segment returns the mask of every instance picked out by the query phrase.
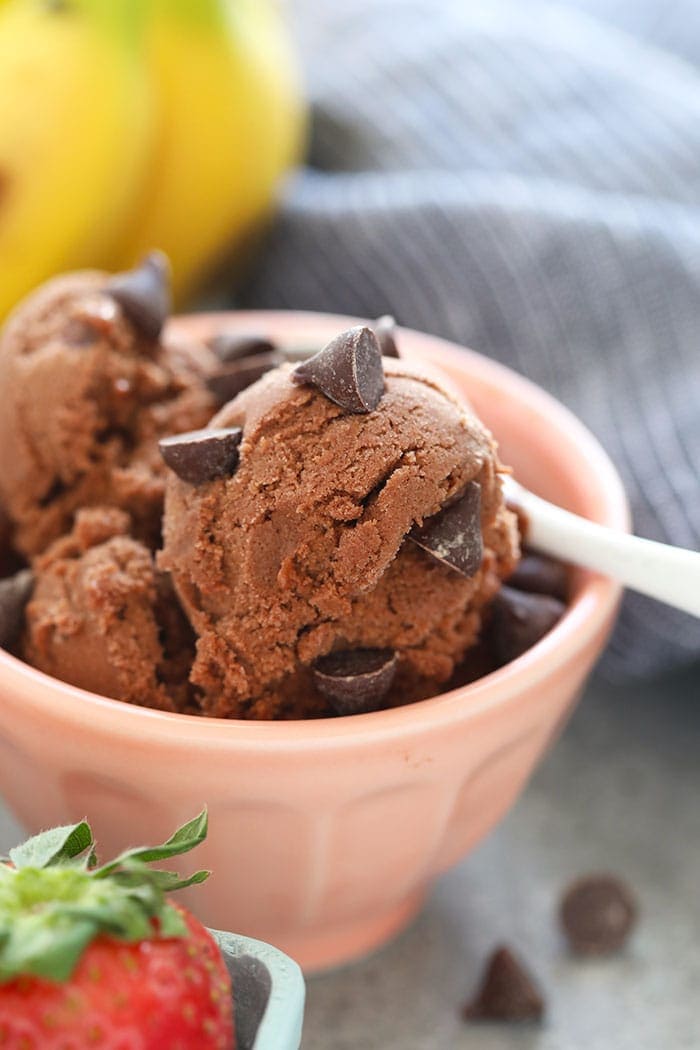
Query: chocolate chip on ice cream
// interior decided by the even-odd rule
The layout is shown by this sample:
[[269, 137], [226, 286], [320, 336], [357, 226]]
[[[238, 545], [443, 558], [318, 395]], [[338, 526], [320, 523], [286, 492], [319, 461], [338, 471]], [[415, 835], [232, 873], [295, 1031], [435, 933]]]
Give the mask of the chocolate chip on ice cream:
[[508, 586], [526, 592], [548, 595], [566, 603], [569, 590], [569, 572], [566, 565], [559, 561], [552, 558], [526, 551], [523, 555], [514, 572], [508, 579]]
[[483, 555], [483, 548], [481, 528], [481, 491], [478, 482], [470, 482], [462, 496], [420, 526], [414, 527], [409, 534], [409, 539], [439, 561], [465, 576], [471, 577], [479, 570]]
[[234, 473], [239, 461], [239, 448], [243, 434], [239, 427], [203, 429], [161, 439], [159, 445], [164, 461], [181, 479], [191, 484], [199, 484], [219, 477], [230, 476]]
[[491, 619], [489, 633], [495, 656], [500, 664], [508, 663], [523, 654], [548, 633], [557, 623], [565, 611], [565, 605], [559, 600], [548, 595], [522, 592], [508, 586], [503, 586], [493, 602], [491, 609]]
[[105, 287], [106, 293], [121, 306], [127, 318], [144, 337], [156, 341], [171, 310], [170, 279], [170, 267], [166, 256], [160, 252], [151, 252], [132, 270], [115, 276], [108, 281]]
[[261, 354], [272, 354], [276, 349], [275, 344], [268, 338], [257, 334], [239, 331], [223, 332], [215, 334], [208, 342], [208, 345], [222, 363], [228, 363]]
[[228, 363], [223, 364], [208, 375], [206, 381], [207, 387], [215, 398], [218, 405], [224, 405], [239, 393], [268, 372], [282, 363], [283, 359], [279, 353], [274, 351], [255, 354], [251, 356], [232, 360]]
[[30, 569], [23, 569], [10, 577], [0, 580], [0, 648], [10, 648], [17, 641], [23, 629], [25, 608], [30, 598], [34, 585], [34, 576]]
[[316, 687], [329, 701], [336, 714], [345, 715], [370, 712], [378, 708], [393, 683], [397, 666], [397, 653], [388, 649], [357, 649], [331, 653], [318, 659], [313, 665], [313, 676]]
[[382, 356], [387, 357], [399, 358], [400, 356], [396, 341], [396, 321], [392, 315], [387, 314], [380, 317], [373, 323], [373, 327], [380, 349]]
[[316, 355], [298, 365], [292, 374], [293, 382], [301, 384], [312, 384], [333, 402], [352, 413], [368, 413], [377, 408], [384, 390], [384, 381], [380, 351], [376, 336], [369, 327], [357, 326], [334, 338]]

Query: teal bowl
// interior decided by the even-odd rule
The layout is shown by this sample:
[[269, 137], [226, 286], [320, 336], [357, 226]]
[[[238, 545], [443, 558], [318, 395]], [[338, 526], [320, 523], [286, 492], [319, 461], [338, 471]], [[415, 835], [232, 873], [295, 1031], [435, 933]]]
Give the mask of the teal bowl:
[[237, 1050], [300, 1050], [305, 998], [305, 985], [300, 968], [291, 958], [267, 943], [226, 932], [211, 930], [220, 947], [233, 981]]

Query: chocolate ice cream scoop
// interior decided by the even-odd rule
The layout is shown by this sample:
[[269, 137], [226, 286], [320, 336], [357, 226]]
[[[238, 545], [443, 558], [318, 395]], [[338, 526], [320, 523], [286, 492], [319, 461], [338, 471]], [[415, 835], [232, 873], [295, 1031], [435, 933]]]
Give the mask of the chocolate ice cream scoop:
[[203, 375], [216, 359], [207, 348], [164, 344], [158, 335], [167, 303], [167, 271], [155, 255], [133, 273], [115, 278], [93, 271], [55, 278], [25, 300], [15, 311], [0, 334], [0, 387], [4, 399], [0, 419], [0, 500], [14, 526], [14, 542], [23, 555], [34, 556], [71, 527], [74, 512], [81, 507], [108, 504], [129, 511], [136, 535], [154, 546], [159, 538], [165, 469], [157, 449], [157, 439], [163, 435], [204, 425], [217, 404], [204, 386]]
[[[329, 653], [363, 649], [396, 651], [396, 675], [383, 704], [399, 704], [435, 693], [478, 634], [482, 609], [518, 559], [514, 518], [503, 504], [495, 444], [483, 425], [433, 382], [400, 361], [384, 360], [383, 388], [370, 411], [357, 397], [339, 405], [325, 390], [329, 375], [316, 367], [305, 371], [302, 385], [288, 364], [269, 373], [223, 408], [211, 422], [211, 428], [242, 428], [239, 460], [233, 473], [191, 483], [173, 473], [168, 479], [161, 566], [169, 571], [199, 641], [191, 680], [200, 688], [206, 714], [242, 718], [301, 717], [331, 713], [326, 698], [314, 685], [314, 662]], [[430, 521], [432, 537], [441, 513], [464, 497], [473, 481], [479, 485], [479, 500], [469, 497], [463, 506], [478, 515], [479, 557], [466, 563], [468, 574], [407, 537]]]
[[74, 530], [54, 543], [35, 563], [34, 593], [27, 607], [24, 657], [34, 666], [55, 677], [101, 695], [164, 710], [179, 710], [188, 702], [187, 677], [193, 654], [193, 638], [166, 579], [156, 570], [151, 552], [142, 544], [128, 536], [129, 522], [126, 514], [113, 508], [92, 508], [78, 513]]

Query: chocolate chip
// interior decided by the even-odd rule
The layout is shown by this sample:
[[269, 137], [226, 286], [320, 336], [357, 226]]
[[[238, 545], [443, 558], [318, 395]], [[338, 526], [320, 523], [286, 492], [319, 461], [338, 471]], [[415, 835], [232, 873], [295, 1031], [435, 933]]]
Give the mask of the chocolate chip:
[[541, 555], [530, 553], [525, 553], [515, 571], [508, 579], [508, 586], [530, 593], [549, 595], [565, 602], [568, 596], [569, 586], [568, 570], [564, 564], [556, 560]]
[[444, 688], [445, 692], [467, 685], [493, 672], [497, 667], [491, 648], [484, 639], [469, 648], [460, 662], [455, 668], [452, 675]]
[[398, 661], [396, 651], [389, 649], [371, 649], [367, 648], [335, 652], [320, 658], [315, 662], [312, 669], [315, 683], [320, 693], [329, 700], [337, 715], [349, 715], [377, 710], [394, 680]]
[[557, 599], [546, 595], [524, 593], [503, 585], [491, 605], [491, 621], [489, 627], [489, 633], [495, 656], [501, 665], [507, 663], [521, 655], [530, 648], [551, 630], [565, 612], [565, 605]]
[[439, 561], [467, 577], [475, 575], [481, 564], [483, 556], [483, 543], [481, 529], [481, 489], [479, 483], [470, 481], [462, 497], [429, 519], [421, 527], [415, 526], [408, 535], [409, 539]]
[[299, 384], [312, 384], [334, 403], [354, 414], [363, 414], [373, 411], [379, 405], [384, 389], [384, 379], [379, 346], [375, 334], [367, 327], [357, 326], [342, 333], [331, 341], [318, 353], [298, 366], [291, 374], [293, 381]]
[[595, 874], [580, 878], [570, 885], [563, 897], [560, 908], [560, 919], [572, 951], [581, 955], [608, 955], [620, 949], [627, 939], [636, 922], [638, 910], [634, 895], [627, 884], [615, 876], [603, 874]]
[[543, 997], [529, 972], [508, 947], [502, 945], [490, 957], [476, 995], [463, 1009], [462, 1015], [465, 1020], [472, 1021], [490, 1020], [495, 1021], [539, 1021], [544, 1013]]
[[164, 461], [181, 479], [191, 484], [198, 484], [220, 477], [234, 475], [239, 461], [239, 447], [242, 437], [242, 430], [238, 427], [233, 428], [205, 429], [184, 433], [165, 438], [159, 441], [159, 447]]
[[206, 384], [208, 388], [220, 404], [225, 404], [265, 374], [279, 365], [282, 359], [277, 352], [261, 353], [252, 356], [230, 362], [222, 366], [206, 378]]
[[108, 283], [105, 290], [122, 308], [126, 316], [136, 329], [147, 339], [154, 340], [158, 338], [171, 309], [169, 266], [167, 258], [163, 253], [155, 251], [150, 253], [132, 270], [115, 276]]
[[396, 358], [400, 357], [396, 341], [396, 322], [393, 316], [387, 314], [379, 318], [374, 322], [373, 327], [380, 349], [382, 356]]
[[24, 622], [24, 610], [31, 596], [34, 584], [33, 573], [28, 569], [23, 569], [11, 577], [4, 579], [0, 581], [0, 646], [4, 648], [11, 647], [17, 640], [22, 630]]
[[268, 354], [273, 352], [276, 348], [274, 343], [269, 339], [263, 336], [251, 333], [239, 332], [221, 332], [210, 339], [208, 344], [221, 362], [227, 363], [260, 354]]

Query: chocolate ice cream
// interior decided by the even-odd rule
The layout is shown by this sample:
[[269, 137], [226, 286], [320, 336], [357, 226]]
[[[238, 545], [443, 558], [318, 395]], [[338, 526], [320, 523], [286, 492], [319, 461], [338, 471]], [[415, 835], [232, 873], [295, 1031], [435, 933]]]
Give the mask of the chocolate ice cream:
[[380, 358], [376, 341], [369, 329], [355, 329], [338, 338], [322, 355], [294, 369], [289, 364], [269, 373], [223, 408], [210, 424], [214, 430], [184, 438], [164, 452], [179, 472], [168, 478], [161, 567], [168, 570], [199, 641], [191, 678], [200, 691], [205, 714], [241, 718], [294, 718], [332, 713], [327, 689], [320, 690], [314, 670], [325, 654], [371, 651], [376, 673], [388, 687], [381, 706], [403, 703], [434, 694], [478, 635], [482, 610], [517, 561], [516, 521], [503, 504], [495, 445], [487, 429], [436, 384], [395, 359]]
[[156, 447], [159, 436], [204, 425], [217, 404], [203, 384], [208, 352], [204, 347], [177, 346], [161, 341], [160, 332], [168, 307], [168, 277], [165, 261], [154, 253], [136, 270], [116, 278], [92, 271], [52, 279], [15, 309], [0, 336], [0, 387], [3, 407], [0, 416], [0, 501], [13, 525], [15, 546], [27, 557], [42, 552], [50, 542], [70, 529], [75, 512], [85, 506], [110, 505], [129, 512], [133, 534], [155, 547], [159, 540], [165, 470]]
[[[530, 568], [518, 593], [500, 589], [519, 561], [516, 521], [503, 502], [495, 443], [480, 421], [435, 382], [398, 359], [400, 335], [390, 317], [342, 333], [312, 358], [289, 353], [258, 333], [222, 332], [206, 345], [179, 345], [162, 332], [169, 301], [166, 263], [156, 252], [127, 274], [80, 273], [50, 281], [17, 309], [0, 335], [0, 569], [9, 576], [3, 583], [5, 634], [31, 664], [62, 680], [107, 696], [162, 709], [231, 718], [296, 718], [359, 713], [427, 698], [467, 674], [470, 679], [511, 657], [493, 645], [506, 635], [503, 616], [520, 649], [534, 642], [530, 620], [542, 634], [559, 614], [539, 585]], [[549, 603], [544, 617], [521, 616], [522, 603]]]
[[34, 666], [58, 678], [102, 695], [165, 710], [183, 710], [189, 699], [187, 677], [193, 654], [193, 638], [166, 578], [156, 570], [150, 550], [127, 534], [130, 524], [127, 514], [114, 508], [92, 508], [78, 512], [73, 532], [57, 540], [35, 563], [34, 593], [27, 607], [24, 657]]

